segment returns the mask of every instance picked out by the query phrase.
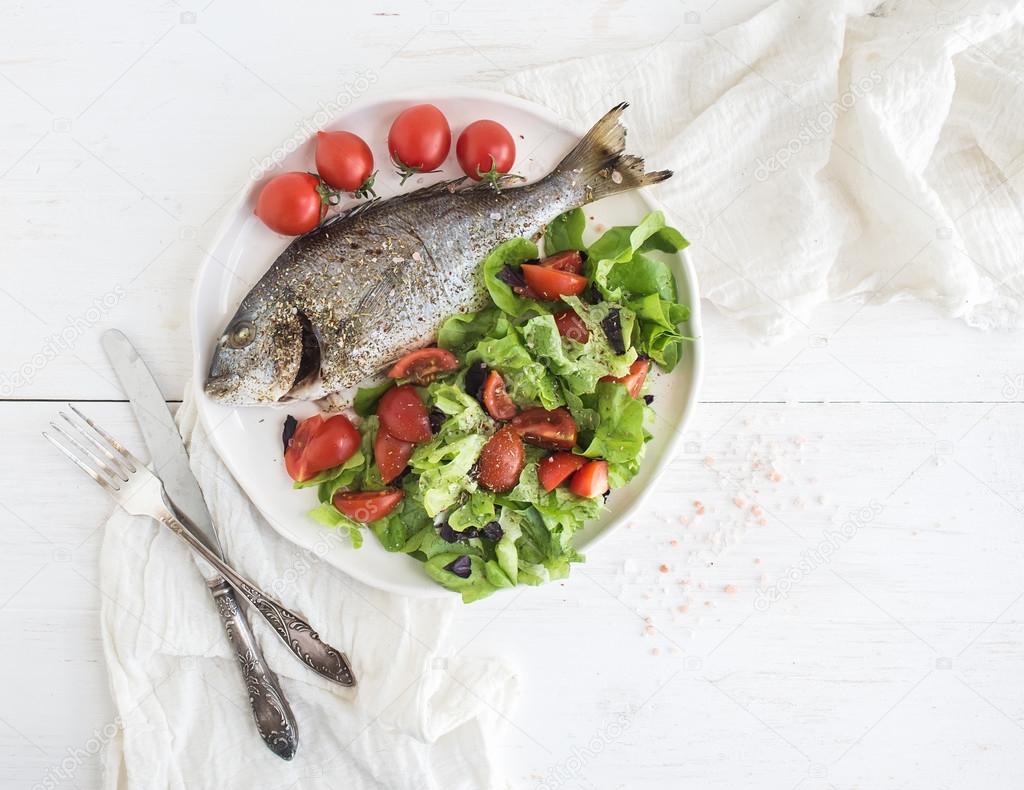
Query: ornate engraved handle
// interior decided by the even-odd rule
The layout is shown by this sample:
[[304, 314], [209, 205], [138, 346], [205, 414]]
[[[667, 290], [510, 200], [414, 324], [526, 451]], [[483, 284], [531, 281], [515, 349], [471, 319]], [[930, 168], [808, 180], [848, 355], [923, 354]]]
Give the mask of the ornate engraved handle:
[[281, 758], [289, 761], [296, 754], [298, 743], [298, 734], [294, 716], [278, 684], [277, 678], [266, 665], [249, 626], [242, 613], [230, 585], [223, 578], [210, 581], [208, 585], [215, 600], [222, 623], [236, 655], [244, 680], [255, 722], [261, 737], [270, 749]]
[[214, 568], [263, 616], [286, 645], [303, 663], [323, 677], [345, 686], [355, 686], [355, 680], [346, 656], [341, 652], [324, 642], [308, 623], [265, 593], [257, 586], [243, 577], [214, 553], [174, 515], [166, 504], [163, 511], [153, 516], [166, 525]]

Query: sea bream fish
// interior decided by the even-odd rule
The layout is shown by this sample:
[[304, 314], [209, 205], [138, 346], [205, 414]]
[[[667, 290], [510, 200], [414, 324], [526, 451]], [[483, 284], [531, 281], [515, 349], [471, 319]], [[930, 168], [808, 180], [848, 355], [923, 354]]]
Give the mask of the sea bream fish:
[[452, 182], [437, 184], [405, 195], [361, 205], [292, 242], [244, 299], [217, 343], [205, 391], [214, 400], [233, 405], [265, 404], [287, 399], [311, 399], [342, 392], [380, 372], [410, 350], [432, 343], [440, 324], [452, 314], [480, 309], [488, 296], [477, 268], [484, 257], [499, 243], [518, 236], [533, 237], [561, 213], [610, 195], [663, 181], [671, 176], [670, 170], [645, 173], [643, 159], [625, 153], [625, 130], [619, 119], [627, 105], [623, 102], [605, 115], [549, 174], [535, 183], [498, 190], [481, 185], [459, 190]]

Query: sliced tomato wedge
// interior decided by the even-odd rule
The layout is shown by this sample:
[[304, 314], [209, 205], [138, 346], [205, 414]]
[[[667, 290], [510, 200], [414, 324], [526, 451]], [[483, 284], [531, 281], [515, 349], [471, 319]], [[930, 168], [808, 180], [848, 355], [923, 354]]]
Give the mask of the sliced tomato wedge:
[[339, 414], [326, 419], [321, 415], [314, 415], [299, 424], [289, 441], [284, 456], [286, 469], [294, 481], [301, 482], [311, 479], [323, 471], [343, 464], [353, 456], [360, 444], [360, 435], [346, 416]]
[[628, 372], [625, 376], [619, 377], [605, 376], [599, 380], [603, 382], [615, 382], [625, 385], [632, 398], [637, 398], [641, 392], [647, 376], [650, 370], [650, 361], [645, 358], [639, 358], [632, 363]]
[[577, 250], [566, 250], [548, 257], [541, 262], [542, 267], [575, 274], [580, 275], [583, 273], [584, 261], [583, 254]]
[[538, 264], [524, 264], [520, 267], [527, 285], [543, 300], [553, 301], [567, 295], [577, 295], [583, 292], [588, 284], [587, 278], [581, 275], [546, 267]]
[[407, 384], [390, 389], [379, 400], [377, 412], [381, 426], [393, 437], [400, 440], [417, 444], [429, 441], [432, 436], [427, 410], [414, 387]]
[[502, 428], [487, 441], [480, 454], [477, 467], [479, 484], [484, 488], [499, 493], [510, 491], [516, 486], [525, 464], [525, 450], [522, 439], [517, 432], [507, 425]]
[[431, 347], [416, 350], [408, 353], [398, 360], [386, 375], [392, 379], [408, 379], [417, 384], [426, 384], [438, 375], [457, 369], [459, 365], [458, 360], [451, 352], [441, 348]]
[[388, 484], [397, 478], [407, 466], [415, 445], [413, 443], [396, 439], [382, 427], [377, 432], [374, 442], [374, 458], [381, 475], [383, 483]]
[[507, 393], [502, 376], [496, 370], [491, 370], [485, 380], [482, 390], [482, 397], [484, 405], [489, 415], [496, 420], [509, 420], [517, 414], [518, 409]]
[[361, 523], [369, 523], [380, 519], [390, 514], [402, 500], [405, 492], [400, 489], [386, 489], [381, 491], [361, 492], [340, 492], [334, 495], [332, 503], [339, 511], [352, 520]]
[[588, 462], [581, 468], [573, 474], [569, 487], [573, 493], [583, 497], [591, 497], [602, 496], [609, 490], [608, 479], [608, 463], [603, 460], [593, 460]]
[[586, 458], [567, 452], [556, 452], [542, 459], [538, 466], [538, 480], [545, 491], [550, 492], [588, 462]]
[[568, 410], [561, 407], [550, 411], [540, 407], [533, 407], [522, 412], [512, 419], [511, 425], [522, 437], [524, 441], [535, 446], [558, 450], [569, 450], [576, 444], [577, 427], [574, 420]]
[[590, 335], [589, 330], [582, 318], [573, 309], [570, 309], [557, 313], [553, 316], [559, 332], [561, 336], [578, 342], [582, 344], [588, 342]]

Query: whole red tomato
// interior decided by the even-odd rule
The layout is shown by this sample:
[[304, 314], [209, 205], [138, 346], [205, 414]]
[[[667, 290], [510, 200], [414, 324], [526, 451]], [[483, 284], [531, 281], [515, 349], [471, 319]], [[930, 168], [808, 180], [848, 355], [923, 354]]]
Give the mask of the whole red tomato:
[[315, 175], [302, 172], [289, 172], [275, 176], [261, 189], [254, 212], [270, 229], [285, 235], [301, 235], [314, 229], [319, 223], [326, 209], [319, 189], [320, 181]]
[[389, 151], [403, 183], [412, 175], [422, 172], [433, 172], [445, 161], [451, 146], [451, 131], [447, 120], [442, 111], [432, 104], [420, 104], [408, 108], [400, 113], [392, 124], [388, 137]]
[[357, 197], [365, 197], [376, 196], [373, 189], [374, 175], [374, 159], [370, 148], [362, 138], [348, 131], [339, 131], [327, 132], [321, 131], [317, 133], [316, 156], [316, 167], [320, 176], [327, 184], [335, 189], [352, 193]]
[[456, 151], [460, 165], [466, 175], [475, 180], [487, 180], [495, 183], [499, 176], [510, 172], [515, 162], [516, 150], [514, 139], [505, 127], [496, 121], [484, 119], [473, 122], [464, 129], [457, 140]]

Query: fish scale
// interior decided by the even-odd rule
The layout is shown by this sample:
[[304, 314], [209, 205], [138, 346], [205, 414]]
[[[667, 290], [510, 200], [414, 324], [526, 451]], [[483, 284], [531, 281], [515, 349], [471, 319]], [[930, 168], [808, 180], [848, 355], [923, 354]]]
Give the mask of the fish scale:
[[625, 130], [618, 120], [626, 105], [620, 104], [605, 115], [550, 174], [535, 183], [496, 190], [483, 184], [459, 190], [454, 182], [441, 183], [393, 199], [372, 201], [330, 221], [291, 243], [244, 299], [217, 344], [205, 390], [213, 399], [236, 405], [250, 405], [290, 398], [315, 398], [346, 390], [379, 372], [409, 350], [431, 343], [441, 323], [450, 315], [480, 309], [486, 302], [486, 289], [478, 272], [480, 261], [498, 244], [514, 237], [538, 237], [547, 223], [566, 211], [608, 195], [659, 182], [672, 174], [668, 171], [645, 173], [642, 159], [624, 153]]

